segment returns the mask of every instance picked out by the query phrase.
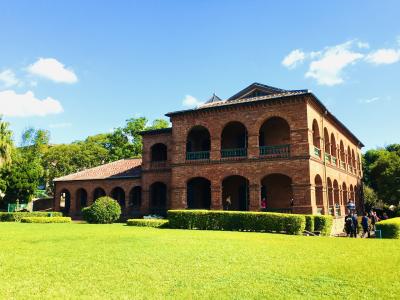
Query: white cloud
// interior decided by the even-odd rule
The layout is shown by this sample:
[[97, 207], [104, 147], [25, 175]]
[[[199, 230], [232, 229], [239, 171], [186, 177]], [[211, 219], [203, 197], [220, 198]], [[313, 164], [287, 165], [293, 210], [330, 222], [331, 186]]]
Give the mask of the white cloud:
[[55, 82], [64, 83], [74, 83], [78, 81], [77, 77], [73, 70], [65, 67], [62, 63], [57, 60], [53, 58], [39, 58], [36, 62], [29, 66], [28, 65], [27, 71], [32, 74], [40, 76], [51, 80]]
[[283, 59], [282, 64], [283, 65], [288, 68], [291, 69], [295, 68], [298, 64], [300, 64], [304, 61], [305, 57], [305, 53], [302, 51], [298, 49], [296, 49], [292, 51]]
[[355, 63], [357, 60], [361, 59], [364, 55], [360, 53], [352, 51], [351, 48], [353, 44], [353, 41], [348, 41], [348, 42], [331, 47], [328, 47], [323, 50], [317, 60], [311, 61], [309, 68], [305, 76], [307, 78], [312, 78], [316, 79], [318, 84], [331, 86], [343, 83], [342, 73], [345, 68], [350, 65]]
[[33, 92], [29, 91], [24, 94], [18, 94], [12, 90], [6, 90], [4, 91], [0, 91], [0, 113], [6, 116], [17, 117], [40, 116], [44, 116], [50, 114], [56, 114], [61, 113], [63, 109], [59, 101], [49, 97], [41, 100], [41, 99], [36, 98]]
[[359, 101], [362, 103], [368, 103], [366, 104], [370, 103], [375, 102], [379, 100], [381, 100], [381, 98], [379, 97], [371, 97], [373, 98], [363, 99]]
[[379, 49], [369, 54], [365, 58], [367, 62], [377, 65], [384, 64], [392, 64], [397, 62], [400, 61], [400, 50], [390, 49]]
[[198, 106], [204, 103], [200, 101], [194, 97], [190, 95], [186, 95], [182, 102], [182, 105], [188, 107], [193, 107]]
[[8, 69], [0, 73], [0, 82], [3, 82], [2, 87], [8, 88], [9, 87], [16, 85], [20, 83], [18, 79], [16, 78], [15, 74], [12, 70]]
[[52, 128], [62, 128], [71, 127], [72, 125], [72, 123], [64, 122], [66, 123], [60, 123], [50, 124], [49, 127]]
[[363, 49], [369, 49], [370, 45], [368, 44], [370, 43], [359, 41], [357, 43], [358, 48]]

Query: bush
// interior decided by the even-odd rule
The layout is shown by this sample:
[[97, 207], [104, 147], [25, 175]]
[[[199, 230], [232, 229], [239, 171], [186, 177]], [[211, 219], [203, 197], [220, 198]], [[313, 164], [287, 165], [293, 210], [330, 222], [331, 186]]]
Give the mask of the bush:
[[314, 232], [315, 229], [314, 224], [314, 216], [312, 215], [305, 215], [306, 224], [305, 226], [305, 230], [310, 232]]
[[29, 217], [62, 217], [62, 213], [60, 212], [10, 212], [12, 213], [4, 212], [0, 212], [0, 222], [20, 222], [22, 218]]
[[376, 223], [376, 228], [377, 230], [381, 230], [382, 238], [400, 239], [400, 218], [398, 217], [399, 218], [394, 218], [382, 221]]
[[69, 217], [25, 217], [21, 219], [21, 223], [69, 223], [71, 222], [71, 218]]
[[314, 231], [318, 231], [324, 236], [328, 236], [331, 234], [333, 222], [333, 217], [329, 215], [315, 215], [311, 216], [314, 218]]
[[127, 225], [130, 226], [150, 227], [160, 228], [164, 228], [168, 227], [168, 220], [162, 219], [130, 219], [127, 221]]
[[305, 227], [305, 219], [304, 215], [286, 214], [277, 213], [255, 212], [218, 211], [198, 210], [170, 210], [168, 213], [169, 227], [172, 228], [189, 229], [212, 230], [245, 231], [285, 232], [289, 234], [301, 234]]
[[117, 201], [110, 197], [104, 196], [106, 197], [101, 197], [96, 200], [91, 206], [82, 209], [82, 213], [83, 217], [88, 223], [103, 224], [110, 224], [118, 220], [121, 214], [121, 208]]

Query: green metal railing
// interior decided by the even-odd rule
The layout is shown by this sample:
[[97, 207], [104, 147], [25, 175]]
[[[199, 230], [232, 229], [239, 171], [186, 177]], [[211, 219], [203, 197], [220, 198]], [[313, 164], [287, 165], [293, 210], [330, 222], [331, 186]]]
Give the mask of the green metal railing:
[[346, 162], [342, 161], [341, 160], [340, 165], [342, 169], [346, 169], [345, 163]]
[[331, 162], [331, 155], [327, 153], [325, 153], [325, 159], [326, 161]]
[[319, 157], [321, 157], [321, 150], [317, 147], [314, 146], [314, 154]]
[[233, 157], [243, 157], [247, 156], [247, 149], [245, 148], [235, 148], [231, 149], [222, 149], [221, 152], [221, 156], [222, 158]]
[[332, 157], [332, 163], [336, 165], [337, 163], [337, 158], [333, 156]]
[[194, 152], [187, 152], [186, 155], [186, 160], [206, 160], [210, 159], [210, 151], [196, 151]]
[[288, 144], [283, 144], [285, 145], [267, 146], [260, 146], [260, 155], [262, 156], [266, 156], [276, 158], [289, 158], [290, 156], [290, 145]]
[[14, 212], [27, 209], [28, 208], [28, 204], [20, 204], [16, 203], [18, 204], [8, 204], [8, 212]]

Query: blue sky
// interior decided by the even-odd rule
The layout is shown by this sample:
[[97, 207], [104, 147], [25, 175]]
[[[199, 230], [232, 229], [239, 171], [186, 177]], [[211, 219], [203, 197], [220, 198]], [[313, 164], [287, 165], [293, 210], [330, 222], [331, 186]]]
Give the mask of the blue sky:
[[163, 117], [166, 112], [188, 108], [185, 104], [205, 101], [215, 92], [220, 98], [226, 99], [252, 82], [258, 82], [286, 89], [311, 89], [343, 123], [365, 143], [367, 149], [400, 141], [398, 131], [400, 127], [400, 40], [399, 1], [351, 1], [330, 3], [323, 1], [170, 1], [70, 1], [0, 1], [0, 111], [11, 124], [18, 143], [22, 129], [31, 126], [50, 130], [52, 143], [70, 142], [123, 125], [126, 119], [142, 115], [151, 119]]

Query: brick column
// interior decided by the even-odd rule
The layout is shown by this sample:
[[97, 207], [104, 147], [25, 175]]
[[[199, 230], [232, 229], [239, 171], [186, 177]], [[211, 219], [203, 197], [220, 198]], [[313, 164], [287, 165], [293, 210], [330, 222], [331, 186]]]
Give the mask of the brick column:
[[76, 205], [76, 190], [73, 190], [73, 192], [70, 192], [70, 204], [69, 215], [73, 217], [74, 216], [77, 214]]
[[141, 202], [141, 207], [140, 209], [141, 213], [145, 215], [150, 213], [150, 192], [147, 187], [146, 191], [145, 189], [142, 189]]
[[261, 191], [260, 193], [261, 188], [259, 183], [252, 183], [254, 184], [250, 184], [249, 191], [250, 196], [249, 203], [249, 210], [252, 211], [260, 211], [260, 207], [261, 201], [260, 197], [261, 195]]
[[221, 139], [218, 137], [212, 137], [211, 141], [210, 158], [212, 160], [220, 160], [221, 158], [220, 149], [221, 151]]
[[173, 187], [170, 194], [170, 199], [168, 207], [170, 209], [185, 209], [187, 208], [187, 204], [186, 187]]
[[222, 187], [219, 185], [212, 183], [211, 188], [211, 209], [214, 210], [221, 210], [223, 209], [222, 204]]
[[248, 144], [247, 148], [248, 154], [248, 158], [258, 158], [259, 156], [259, 136], [257, 135], [249, 135], [248, 138]]
[[302, 214], [316, 214], [317, 210], [317, 209], [316, 205], [313, 205], [311, 201], [312, 188], [311, 184], [292, 184], [294, 204], [292, 208], [293, 209], [293, 213]]

